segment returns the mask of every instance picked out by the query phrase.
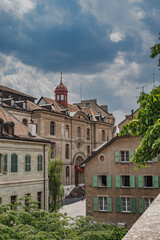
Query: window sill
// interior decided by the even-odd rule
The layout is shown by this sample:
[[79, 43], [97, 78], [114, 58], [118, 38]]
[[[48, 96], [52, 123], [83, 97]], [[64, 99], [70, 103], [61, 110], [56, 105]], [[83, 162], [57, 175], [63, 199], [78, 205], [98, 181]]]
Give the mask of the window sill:
[[121, 164], [126, 163], [127, 163], [127, 164], [132, 162], [128, 161], [120, 161], [120, 163], [123, 163]]
[[151, 189], [155, 188], [152, 186], [150, 187], [144, 186], [144, 189], [150, 189], [153, 188]]
[[100, 188], [106, 188], [108, 186], [97, 186]]
[[99, 210], [99, 212], [107, 212], [107, 210]]
[[129, 186], [121, 186], [121, 188], [124, 188], [127, 189], [125, 188], [129, 189], [131, 187]]
[[131, 211], [122, 211], [122, 213], [129, 213], [130, 215]]

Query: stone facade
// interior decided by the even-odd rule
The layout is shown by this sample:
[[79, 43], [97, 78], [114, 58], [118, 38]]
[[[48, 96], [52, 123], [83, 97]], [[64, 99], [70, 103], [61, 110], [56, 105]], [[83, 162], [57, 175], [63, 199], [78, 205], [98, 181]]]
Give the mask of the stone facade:
[[122, 225], [131, 227], [153, 200], [159, 193], [160, 165], [157, 158], [153, 159], [151, 162], [147, 163], [147, 167], [139, 170], [135, 170], [135, 165], [129, 161], [129, 158], [133, 156], [135, 150], [140, 142], [138, 137], [133, 137], [129, 136], [119, 137], [117, 136], [101, 147], [82, 164], [85, 165], [86, 200], [87, 198], [86, 207], [87, 215], [92, 216], [96, 221], [100, 221]]

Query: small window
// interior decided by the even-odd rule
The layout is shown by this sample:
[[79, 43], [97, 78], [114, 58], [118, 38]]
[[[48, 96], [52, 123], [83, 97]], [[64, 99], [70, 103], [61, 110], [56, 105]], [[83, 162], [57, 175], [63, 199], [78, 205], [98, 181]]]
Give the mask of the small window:
[[144, 198], [144, 208], [145, 210], [149, 207], [152, 202], [153, 202], [154, 198]]
[[78, 136], [80, 139], [81, 135], [81, 129], [82, 128], [78, 127]]
[[38, 208], [41, 209], [42, 208], [41, 204], [42, 206], [42, 192], [37, 192], [37, 198], [38, 204]]
[[87, 132], [87, 140], [90, 140], [90, 129], [88, 127]]
[[57, 96], [57, 100], [58, 102], [60, 98], [58, 94]]
[[18, 158], [17, 154], [14, 154], [14, 152], [11, 156], [11, 173], [14, 173], [18, 172]]
[[122, 187], [130, 187], [130, 176], [122, 176]]
[[69, 159], [69, 144], [66, 144], [65, 154], [65, 158], [68, 159]]
[[25, 158], [25, 172], [30, 172], [31, 170], [31, 159], [30, 155], [26, 155]]
[[129, 162], [129, 151], [120, 151], [121, 162]]
[[69, 127], [70, 126], [66, 125], [66, 138], [69, 138]]
[[61, 95], [61, 99], [63, 102], [64, 98], [64, 95]]
[[42, 155], [38, 155], [37, 169], [38, 171], [42, 171]]
[[153, 176], [144, 176], [144, 187], [153, 187]]
[[27, 119], [23, 119], [22, 121], [25, 126], [28, 126], [28, 122]]
[[131, 212], [131, 202], [129, 197], [123, 197], [121, 198], [122, 202], [122, 212]]
[[103, 176], [99, 176], [99, 187], [106, 187], [107, 185], [107, 179], [106, 175], [101, 175]]
[[55, 143], [51, 143], [51, 158], [55, 158], [56, 156], [56, 144]]
[[100, 155], [99, 160], [101, 161], [99, 162], [104, 162], [105, 158], [104, 159], [104, 155]]
[[90, 156], [90, 146], [87, 146], [87, 156]]
[[55, 122], [51, 121], [53, 122], [50, 122], [50, 135], [55, 135]]
[[11, 204], [15, 204], [13, 203], [17, 202], [17, 195], [13, 195], [12, 197], [11, 195]]
[[99, 211], [107, 211], [107, 197], [99, 197]]
[[105, 130], [102, 130], [102, 142], [106, 141], [105, 140]]

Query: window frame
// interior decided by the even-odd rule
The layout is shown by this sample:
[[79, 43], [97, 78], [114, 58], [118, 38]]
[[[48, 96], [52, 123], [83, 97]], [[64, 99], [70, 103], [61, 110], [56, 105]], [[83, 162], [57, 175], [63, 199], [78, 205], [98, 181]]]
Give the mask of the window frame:
[[90, 140], [90, 130], [91, 129], [87, 128], [87, 140]]
[[50, 123], [50, 134], [51, 136], [55, 136], [55, 123], [56, 122], [52, 121]]
[[[130, 188], [131, 186], [130, 175], [121, 175], [121, 187], [124, 188]], [[123, 185], [124, 181], [126, 181], [125, 179], [123, 182], [124, 177], [125, 178], [128, 177], [129, 179], [129, 185]]]
[[[18, 173], [18, 155], [16, 153], [13, 153], [11, 154], [11, 173]], [[16, 163], [13, 163], [13, 160], [16, 160]], [[15, 167], [17, 169], [13, 171], [13, 168]], [[13, 159], [14, 156], [16, 156], [16, 159]], [[14, 165], [16, 165], [14, 166]], [[16, 166], [16, 167], [15, 166]]]
[[[152, 197], [144, 197], [144, 211], [147, 209], [154, 200], [154, 198]], [[149, 200], [148, 203], [145, 201], [148, 200]], [[146, 208], [146, 202], [148, 205]]]
[[37, 171], [39, 172], [43, 170], [43, 162], [42, 164], [43, 159], [42, 161], [43, 158], [41, 154], [39, 154], [37, 158]]
[[[108, 197], [106, 196], [98, 196], [98, 208], [100, 212], [107, 212], [108, 211], [107, 200]], [[101, 205], [102, 206], [102, 210], [101, 207]], [[102, 202], [102, 205], [101, 204]]]
[[[154, 180], [153, 175], [144, 175], [143, 178], [144, 184], [144, 188], [154, 188]], [[148, 180], [144, 180], [148, 177], [152, 177], [152, 186], [146, 186], [146, 181]]]
[[31, 156], [28, 154], [26, 154], [25, 157], [25, 172], [31, 172]]
[[[120, 150], [120, 162], [123, 163], [129, 163], [130, 161], [130, 155], [129, 150]], [[124, 159], [124, 160], [121, 159], [125, 158]], [[123, 157], [122, 155], [123, 153]]]
[[69, 136], [69, 125], [66, 125], [65, 134], [65, 136], [68, 140]]
[[68, 159], [69, 159], [69, 144], [65, 144], [65, 158]]
[[[121, 212], [124, 213], [131, 213], [131, 197], [121, 197]], [[125, 206], [123, 204], [123, 198], [125, 201]], [[125, 207], [125, 210], [124, 209], [123, 207]], [[129, 207], [130, 210], [128, 210]]]
[[[103, 187], [101, 188], [106, 187], [107, 187], [107, 175], [98, 175], [98, 187]], [[105, 182], [103, 186], [103, 180]], [[105, 179], [102, 179], [103, 178]]]

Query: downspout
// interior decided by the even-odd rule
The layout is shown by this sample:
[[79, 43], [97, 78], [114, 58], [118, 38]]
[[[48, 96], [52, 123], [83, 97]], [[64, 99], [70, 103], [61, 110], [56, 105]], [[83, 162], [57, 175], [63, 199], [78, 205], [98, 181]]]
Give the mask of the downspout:
[[46, 145], [44, 143], [43, 148], [43, 152], [44, 166], [44, 211], [45, 209], [45, 197], [46, 193], [45, 184], [45, 176], [46, 178], [45, 173], [45, 167], [46, 169], [45, 162], [45, 149]]

